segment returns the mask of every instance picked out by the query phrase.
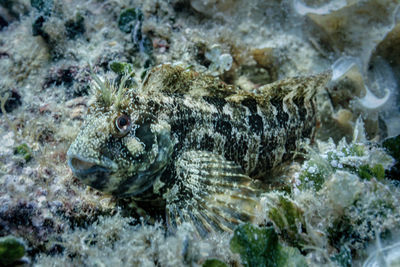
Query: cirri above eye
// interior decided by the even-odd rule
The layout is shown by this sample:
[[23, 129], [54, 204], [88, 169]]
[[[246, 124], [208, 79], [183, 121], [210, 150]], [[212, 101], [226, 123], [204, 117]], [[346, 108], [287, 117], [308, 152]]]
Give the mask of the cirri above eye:
[[116, 127], [121, 135], [125, 135], [130, 131], [131, 127], [131, 121], [129, 117], [127, 115], [123, 114], [116, 118], [115, 123]]

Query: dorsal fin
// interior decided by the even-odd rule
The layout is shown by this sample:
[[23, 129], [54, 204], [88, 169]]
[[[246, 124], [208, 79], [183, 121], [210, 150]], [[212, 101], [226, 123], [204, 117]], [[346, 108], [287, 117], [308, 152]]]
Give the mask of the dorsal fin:
[[324, 90], [331, 77], [331, 72], [325, 72], [320, 74], [309, 76], [292, 77], [283, 79], [263, 86], [259, 88], [254, 92], [242, 91], [238, 91], [234, 94], [231, 95], [226, 98], [227, 102], [242, 103], [247, 99], [255, 100], [259, 106], [265, 109], [269, 109], [271, 102], [284, 102], [288, 103], [299, 102], [308, 105], [309, 102], [313, 101], [315, 95], [320, 91]]
[[223, 98], [235, 93], [237, 92], [234, 87], [226, 84], [213, 76], [201, 74], [194, 71], [177, 66], [172, 66], [168, 64], [164, 64], [153, 68], [146, 77], [142, 84], [141, 90], [144, 92], [160, 92], [174, 94], [185, 94], [193, 97], [198, 96], [210, 96]]
[[303, 76], [286, 78], [263, 86], [259, 88], [255, 94], [260, 95], [266, 100], [277, 99], [283, 100], [289, 98], [295, 99], [298, 98], [310, 99], [320, 90], [324, 88], [331, 78], [331, 72], [330, 71], [310, 76]]

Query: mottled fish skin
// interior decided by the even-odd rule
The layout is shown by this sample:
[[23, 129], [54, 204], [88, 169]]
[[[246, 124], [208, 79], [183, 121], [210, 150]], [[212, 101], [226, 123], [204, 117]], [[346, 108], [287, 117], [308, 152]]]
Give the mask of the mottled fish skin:
[[[263, 179], [266, 173], [283, 161], [290, 159], [304, 138], [312, 138], [315, 130], [317, 118], [315, 99], [316, 92], [324, 87], [330, 77], [329, 73], [306, 77], [290, 78], [261, 87], [254, 93], [238, 89], [210, 76], [202, 75], [195, 72], [171, 65], [163, 65], [154, 68], [147, 76], [139, 88], [123, 88], [123, 81], [120, 89], [97, 81], [97, 100], [89, 109], [86, 122], [68, 152], [69, 164], [75, 175], [85, 183], [99, 190], [121, 197], [131, 196], [138, 200], [159, 200], [166, 205], [170, 216], [178, 218], [170, 220], [173, 225], [183, 221], [193, 221], [199, 230], [205, 232], [213, 228], [225, 230], [233, 227], [230, 223], [236, 224], [248, 217], [244, 210], [240, 212], [231, 207], [229, 211], [217, 204], [211, 213], [200, 212], [201, 207], [208, 206], [202, 202], [205, 198], [200, 196], [203, 189], [210, 195], [216, 194], [210, 201], [216, 201], [219, 187], [226, 190], [227, 199], [214, 202], [239, 207], [245, 203], [234, 199], [246, 198], [245, 194], [259, 190], [249, 177]], [[118, 129], [118, 123], [125, 124], [124, 118], [128, 118], [130, 122], [128, 131]], [[183, 199], [199, 199], [190, 204], [182, 205]], [[225, 224], [219, 218], [232, 217]], [[190, 212], [184, 212], [190, 205], [194, 206]], [[198, 166], [198, 170], [194, 167], [188, 170], [186, 166]], [[220, 214], [216, 217], [211, 214], [215, 212]]]
[[223, 156], [228, 160], [238, 163], [246, 174], [253, 178], [262, 176], [283, 161], [289, 159], [298, 148], [301, 141], [305, 138], [312, 138], [315, 130], [317, 117], [315, 99], [315, 94], [319, 88], [323, 88], [330, 77], [329, 73], [317, 76], [293, 78], [284, 80], [259, 88], [256, 93], [239, 90], [221, 83], [198, 89], [191, 89], [191, 87], [197, 87], [190, 84], [182, 86], [189, 89], [183, 93], [178, 89], [163, 86], [166, 80], [170, 80], [169, 75], [175, 75], [176, 70], [167, 65], [154, 70], [145, 81], [146, 93], [154, 94], [157, 102], [152, 100], [144, 104], [152, 114], [167, 115], [172, 135], [176, 143], [174, 147], [173, 159], [184, 151], [193, 150], [210, 151]]

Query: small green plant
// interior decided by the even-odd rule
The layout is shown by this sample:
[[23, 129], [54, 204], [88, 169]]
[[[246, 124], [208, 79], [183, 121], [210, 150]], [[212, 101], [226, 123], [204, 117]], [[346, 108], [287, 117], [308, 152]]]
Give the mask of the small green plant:
[[25, 247], [23, 243], [23, 242], [12, 236], [8, 236], [0, 238], [0, 264], [1, 266], [6, 265], [10, 265], [24, 256], [25, 252]]
[[[324, 187], [324, 183], [328, 181], [337, 171], [345, 171], [356, 175], [362, 179], [370, 180], [373, 178], [382, 181], [386, 176], [386, 172], [390, 169], [393, 164], [393, 158], [384, 150], [374, 145], [369, 145], [361, 143], [352, 143], [348, 144], [344, 139], [336, 145], [331, 139], [327, 142], [319, 142], [317, 152], [309, 148], [309, 159], [305, 161], [298, 175], [298, 179], [295, 185], [297, 189], [301, 190], [310, 189], [317, 191]], [[396, 144], [392, 140], [387, 142]]]
[[133, 65], [129, 63], [123, 62], [119, 62], [115, 61], [115, 62], [110, 63], [110, 69], [117, 74], [122, 76], [124, 75], [131, 74], [133, 71]]
[[21, 156], [26, 162], [30, 161], [32, 158], [31, 150], [30, 149], [27, 144], [23, 143], [25, 144], [18, 145], [18, 146], [14, 148], [14, 154], [17, 155]]

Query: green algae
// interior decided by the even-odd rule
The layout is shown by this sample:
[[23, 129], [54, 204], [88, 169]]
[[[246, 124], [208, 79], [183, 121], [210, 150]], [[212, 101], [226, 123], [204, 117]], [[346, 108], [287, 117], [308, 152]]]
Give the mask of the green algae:
[[233, 252], [241, 254], [240, 255], [244, 266], [263, 266], [270, 265], [276, 261], [277, 253], [275, 252], [278, 241], [278, 237], [273, 228], [259, 228], [254, 226], [250, 224], [245, 224], [236, 228], [234, 235], [230, 242], [230, 247]]
[[369, 180], [374, 179], [381, 181], [385, 179], [387, 175], [387, 171], [393, 166], [393, 159], [389, 153], [375, 144], [371, 143], [367, 144], [354, 142], [349, 144], [343, 139], [337, 145], [331, 140], [327, 142], [320, 142], [318, 150], [309, 149], [308, 158], [303, 165], [301, 171], [298, 175], [299, 184], [296, 187], [301, 190], [310, 189], [318, 191], [322, 188], [327, 180], [338, 171], [344, 171], [358, 176], [359, 178]]
[[19, 240], [16, 238], [12, 236], [8, 236], [0, 238], [0, 265], [9, 265], [20, 259], [24, 256], [25, 252], [25, 247], [23, 243]]
[[24, 143], [14, 148], [14, 154], [17, 155], [21, 156], [26, 162], [30, 161], [32, 158], [31, 150], [28, 146], [28, 145]]
[[226, 266], [228, 265], [223, 262], [217, 259], [210, 259], [206, 260], [203, 264], [202, 267], [228, 267]]
[[126, 33], [130, 33], [133, 29], [135, 24], [139, 21], [143, 21], [143, 15], [142, 11], [138, 8], [129, 8], [121, 12], [118, 22], [118, 26], [120, 30]]
[[234, 235], [230, 242], [230, 245], [232, 252], [240, 254], [242, 263], [245, 266], [302, 266], [307, 266], [305, 259], [296, 248], [281, 245], [279, 242], [278, 235], [272, 227], [266, 227], [260, 228], [247, 223], [237, 227], [234, 232]]
[[119, 62], [115, 61], [115, 62], [110, 63], [110, 69], [117, 74], [122, 76], [128, 74], [132, 73], [133, 71], [133, 65], [129, 63], [123, 62]]
[[369, 180], [373, 178], [374, 177], [379, 180], [383, 180], [385, 177], [385, 170], [382, 164], [376, 164], [372, 166], [368, 165], [363, 165], [358, 168], [358, 176], [361, 178]]
[[299, 227], [304, 227], [305, 225], [304, 216], [303, 211], [299, 208], [297, 204], [290, 199], [290, 198], [280, 194], [277, 203], [269, 210], [268, 215], [269, 218], [279, 230], [283, 236], [288, 238], [291, 244], [295, 246], [300, 246], [301, 243], [304, 243], [302, 236], [299, 233]]

